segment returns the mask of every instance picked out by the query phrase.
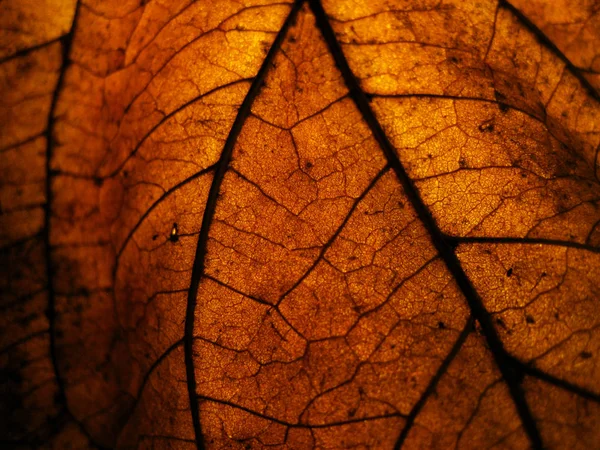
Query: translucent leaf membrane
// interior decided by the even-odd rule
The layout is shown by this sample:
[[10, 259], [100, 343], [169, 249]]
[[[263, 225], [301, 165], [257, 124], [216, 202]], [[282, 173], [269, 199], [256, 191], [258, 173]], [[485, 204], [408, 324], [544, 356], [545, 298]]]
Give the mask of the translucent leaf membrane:
[[600, 61], [597, 43], [600, 36], [600, 16], [594, 2], [584, 1], [571, 1], [555, 2], [551, 5], [542, 1], [527, 1], [515, 0], [510, 3], [529, 20], [565, 55], [598, 92], [600, 92]]
[[[326, 2], [324, 5], [353, 72], [360, 79], [362, 88], [373, 97], [441, 97], [487, 100], [522, 111], [538, 118], [551, 134], [564, 143], [569, 150], [587, 161], [593, 171], [596, 167], [599, 115], [597, 102], [560, 57], [543, 43], [504, 3], [486, 2], [402, 3], [398, 5], [370, 3], [368, 9], [354, 8], [354, 2]], [[381, 109], [386, 101], [372, 106], [385, 129], [392, 126]]]
[[520, 421], [509, 393], [481, 337], [473, 331], [468, 337], [444, 375], [440, 379], [435, 392], [427, 401], [402, 443], [407, 448], [477, 448], [484, 446], [499, 448], [530, 449], [530, 443], [522, 428]]
[[449, 275], [440, 263], [426, 233], [394, 175], [387, 169], [382, 153], [351, 100], [309, 10], [304, 8], [274, 59], [272, 67], [238, 138], [231, 166], [224, 179], [209, 236], [206, 274], [200, 285], [196, 314], [195, 368], [203, 432], [208, 446], [303, 448], [344, 448], [348, 446], [392, 447], [401, 426], [466, 323], [467, 309]]
[[599, 440], [598, 307], [600, 271], [600, 110], [598, 101], [597, 10], [591, 3], [422, 1], [285, 1], [97, 0], [38, 2], [4, 0], [0, 6], [0, 340], [0, 442], [14, 448], [238, 449], [545, 448], [594, 448]]
[[[14, 56], [17, 52], [24, 52], [34, 47], [43, 46], [51, 41], [59, 39], [70, 31], [76, 0], [7, 0], [2, 2], [0, 9], [0, 60]], [[60, 63], [59, 57], [53, 61]]]
[[[165, 394], [151, 401], [157, 411], [189, 411], [184, 379], [161, 375], [164, 371], [185, 372], [183, 361], [172, 356], [180, 355], [187, 296], [198, 232], [216, 162], [240, 104], [249, 87], [247, 79], [255, 75], [288, 9], [285, 5], [224, 4], [216, 10], [208, 1], [169, 6], [175, 15], [165, 23], [160, 3], [147, 8], [128, 8], [118, 2], [81, 5], [71, 57], [75, 60], [65, 75], [65, 85], [57, 107], [59, 118], [55, 128], [57, 143], [51, 163], [57, 174], [53, 181], [54, 197], [51, 242], [59, 248], [52, 253], [57, 270], [55, 285], [56, 290], [58, 367], [64, 381], [68, 406], [97, 442], [110, 447], [121, 441], [128, 445], [171, 445], [189, 437], [190, 420], [172, 420], [158, 441], [148, 436], [163, 429], [155, 422], [164, 415], [148, 414], [147, 389], [155, 389], [159, 381], [152, 375], [156, 369]], [[73, 360], [73, 351], [84, 356]]]
[[600, 350], [598, 334], [599, 318], [596, 311], [600, 289], [598, 281], [599, 254], [584, 250], [558, 246], [515, 243], [511, 244], [477, 244], [460, 246], [459, 255], [479, 292], [509, 352], [521, 360], [562, 379], [595, 392], [600, 391], [598, 369], [594, 359]]
[[585, 244], [594, 238], [599, 218], [600, 188], [591, 166], [577, 151], [555, 137], [541, 121], [518, 110], [503, 107], [496, 102], [438, 98], [400, 98], [396, 99], [377, 99], [373, 103], [383, 122], [389, 124], [389, 134], [425, 202], [430, 208], [444, 233], [456, 236], [491, 236], [557, 239]]

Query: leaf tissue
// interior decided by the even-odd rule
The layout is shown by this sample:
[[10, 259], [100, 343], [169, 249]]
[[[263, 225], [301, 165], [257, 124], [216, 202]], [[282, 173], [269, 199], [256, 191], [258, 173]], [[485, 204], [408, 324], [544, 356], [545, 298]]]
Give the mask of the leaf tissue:
[[600, 7], [590, 0], [2, 0], [0, 14], [0, 447], [19, 449], [482, 449], [600, 449]]

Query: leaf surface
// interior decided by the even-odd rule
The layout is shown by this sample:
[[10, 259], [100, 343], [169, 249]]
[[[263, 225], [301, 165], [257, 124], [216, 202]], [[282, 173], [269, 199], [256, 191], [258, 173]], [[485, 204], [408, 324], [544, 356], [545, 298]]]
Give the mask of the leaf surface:
[[38, 7], [9, 0], [3, 3], [0, 63], [2, 124], [0, 128], [2, 305], [2, 442], [16, 448], [528, 448], [593, 448], [600, 440], [599, 308], [600, 290], [600, 109], [598, 100], [596, 10], [586, 4], [551, 7], [543, 2], [305, 1], [194, 2], [187, 0], [46, 2]]

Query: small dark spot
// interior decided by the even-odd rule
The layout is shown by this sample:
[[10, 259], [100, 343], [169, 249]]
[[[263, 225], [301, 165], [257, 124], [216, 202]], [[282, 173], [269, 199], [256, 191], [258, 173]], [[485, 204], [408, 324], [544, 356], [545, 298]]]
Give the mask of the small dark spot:
[[428, 155], [427, 153], [427, 157], [428, 159], [432, 159], [433, 157], [433, 155], [429, 153]]
[[348, 259], [349, 261], [353, 261], [358, 259], [358, 257], [354, 255], [350, 256]]
[[446, 327], [444, 323], [445, 322], [439, 321], [438, 324], [438, 328], [441, 329], [445, 329]]
[[506, 99], [506, 96], [500, 92], [496, 90], [494, 90], [494, 95], [496, 100], [500, 102]]
[[589, 359], [593, 356], [591, 352], [586, 351], [582, 351], [580, 354], [580, 357], [584, 359]]
[[152, 236], [152, 240], [155, 241], [159, 236], [160, 235], [156, 234]]
[[128, 177], [128, 172], [129, 171], [125, 170], [123, 172], [123, 177], [126, 178]]
[[313, 163], [309, 161], [306, 161], [305, 166], [305, 168], [309, 169], [313, 167]]
[[526, 315], [526, 322], [529, 324], [534, 324], [535, 322], [534, 318], [530, 315]]
[[174, 243], [178, 242], [179, 238], [178, 231], [178, 225], [177, 223], [173, 223], [173, 226], [170, 233], [169, 240]]
[[490, 120], [483, 122], [478, 126], [479, 131], [484, 132], [493, 132], [494, 130], [494, 126], [493, 119], [490, 119]]
[[496, 323], [501, 327], [504, 329], [507, 329], [506, 325], [502, 319], [500, 318], [496, 318]]
[[546, 277], [547, 275], [547, 273], [546, 272], [542, 272], [541, 275], [541, 277]]
[[94, 184], [97, 186], [102, 186], [104, 180], [102, 178], [98, 177], [94, 177]]
[[510, 108], [509, 106], [504, 103], [498, 103], [498, 107], [499, 109], [502, 113], [506, 113]]
[[454, 63], [458, 63], [458, 59], [454, 56], [451, 56], [449, 59], [450, 62]]
[[466, 161], [464, 157], [460, 157], [458, 161], [459, 167], [463, 168], [467, 167], [467, 165]]
[[402, 210], [405, 206], [404, 202], [400, 201], [399, 200], [398, 205]]
[[559, 320], [559, 313], [557, 312], [554, 313], [554, 318], [557, 320]]
[[297, 38], [295, 36], [291, 35], [288, 40], [293, 43], [297, 41]]
[[513, 273], [513, 268], [509, 268], [506, 273], [507, 278], [508, 277], [511, 277]]
[[523, 178], [527, 178], [527, 174], [525, 173], [521, 173], [521, 177]]

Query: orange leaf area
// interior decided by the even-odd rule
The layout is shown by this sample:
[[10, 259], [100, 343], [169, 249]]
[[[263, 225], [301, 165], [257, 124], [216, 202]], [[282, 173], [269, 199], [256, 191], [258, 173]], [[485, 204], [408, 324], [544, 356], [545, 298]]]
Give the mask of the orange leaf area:
[[599, 8], [589, 1], [337, 0], [199, 0], [5, 0], [0, 3], [0, 309], [0, 444], [15, 449], [362, 449], [597, 448], [600, 444], [600, 73]]

